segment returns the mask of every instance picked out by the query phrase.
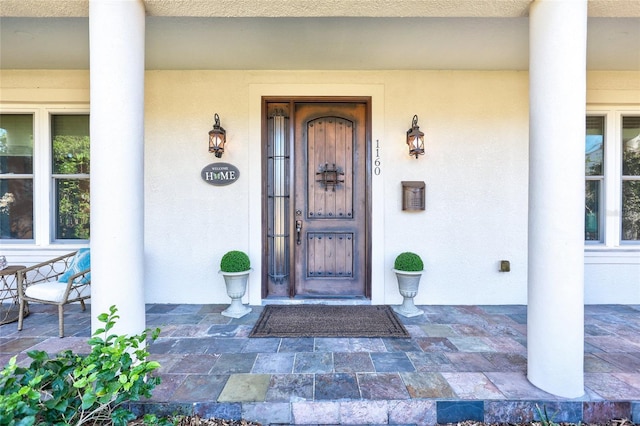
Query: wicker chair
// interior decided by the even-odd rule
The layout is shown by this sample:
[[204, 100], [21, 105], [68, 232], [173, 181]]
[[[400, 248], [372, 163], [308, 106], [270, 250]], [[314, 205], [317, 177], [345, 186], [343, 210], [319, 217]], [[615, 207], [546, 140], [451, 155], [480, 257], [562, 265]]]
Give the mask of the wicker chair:
[[29, 313], [28, 302], [58, 305], [59, 336], [64, 338], [64, 305], [76, 302], [80, 302], [82, 310], [86, 309], [85, 302], [91, 295], [90, 287], [91, 281], [91, 274], [89, 264], [89, 249], [83, 249], [22, 269], [18, 273], [18, 292], [20, 308], [19, 307], [18, 330], [22, 330], [24, 316]]

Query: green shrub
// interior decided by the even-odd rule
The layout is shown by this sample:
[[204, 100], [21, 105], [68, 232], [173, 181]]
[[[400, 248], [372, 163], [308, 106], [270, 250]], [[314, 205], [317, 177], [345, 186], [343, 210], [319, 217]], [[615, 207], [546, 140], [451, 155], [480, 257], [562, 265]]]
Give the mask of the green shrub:
[[[124, 403], [138, 400], [142, 397], [151, 397], [151, 392], [160, 381], [160, 377], [151, 377], [149, 373], [161, 366], [157, 362], [145, 360], [149, 354], [146, 349], [147, 329], [139, 335], [129, 337], [109, 334], [119, 316], [115, 315], [118, 310], [112, 305], [109, 314], [103, 313], [97, 318], [106, 325], [96, 331], [88, 342], [92, 351], [87, 355], [78, 355], [69, 350], [61, 352], [51, 359], [45, 351], [29, 351], [28, 356], [33, 360], [28, 368], [16, 366], [16, 357], [12, 358], [0, 373], [0, 424], [12, 426], [27, 426], [37, 424], [62, 425], [109, 424], [124, 426], [131, 420], [135, 419], [135, 415], [123, 407]], [[159, 328], [152, 332], [151, 339], [155, 340], [159, 334]]]
[[403, 252], [396, 257], [394, 264], [394, 269], [403, 271], [412, 272], [422, 271], [424, 268], [423, 262], [418, 254], [410, 252]]
[[553, 421], [554, 418], [557, 413], [558, 412], [554, 413], [552, 416], [548, 416], [546, 406], [543, 405], [543, 409], [539, 409], [541, 408], [536, 403], [536, 409], [538, 414], [539, 420], [542, 426], [560, 426], [559, 424]]
[[221, 271], [234, 273], [235, 272], [242, 272], [246, 271], [250, 269], [250, 260], [247, 254], [241, 251], [234, 250], [226, 253], [222, 258], [220, 263], [220, 267]]

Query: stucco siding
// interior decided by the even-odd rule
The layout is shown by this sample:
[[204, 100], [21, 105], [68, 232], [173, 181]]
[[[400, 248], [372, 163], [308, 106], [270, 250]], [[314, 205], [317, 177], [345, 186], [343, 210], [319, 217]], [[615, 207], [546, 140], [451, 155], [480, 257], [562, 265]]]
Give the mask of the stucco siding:
[[[416, 304], [527, 304], [528, 72], [513, 71], [147, 71], [145, 77], [145, 296], [148, 303], [225, 303], [229, 301], [218, 266], [219, 259], [228, 249], [248, 250], [254, 267], [246, 302], [260, 304], [261, 236], [260, 95], [372, 96], [372, 145], [379, 146], [380, 174], [372, 177], [372, 286], [374, 303], [396, 304], [401, 301], [391, 269], [396, 254], [408, 250], [421, 254], [426, 264]], [[85, 71], [41, 71], [0, 71], [0, 101], [3, 108], [42, 103], [89, 104], [89, 73]], [[640, 251], [632, 250], [613, 264], [594, 254], [587, 254], [585, 272], [585, 302], [590, 303], [640, 303]], [[640, 105], [640, 72], [591, 72], [588, 81], [587, 102]], [[214, 114], [218, 113], [229, 138], [222, 161], [236, 165], [241, 177], [231, 185], [218, 187], [207, 184], [199, 177], [203, 167], [218, 160], [207, 150], [207, 133], [212, 127]], [[426, 181], [426, 211], [403, 212], [401, 206], [401, 180]], [[0, 250], [13, 263], [29, 262], [50, 250], [63, 252], [67, 246], [18, 247], [2, 242]], [[418, 114], [420, 127], [425, 134], [425, 155], [416, 160], [408, 155], [404, 137], [414, 114]], [[511, 272], [499, 272], [499, 260], [510, 260]]]

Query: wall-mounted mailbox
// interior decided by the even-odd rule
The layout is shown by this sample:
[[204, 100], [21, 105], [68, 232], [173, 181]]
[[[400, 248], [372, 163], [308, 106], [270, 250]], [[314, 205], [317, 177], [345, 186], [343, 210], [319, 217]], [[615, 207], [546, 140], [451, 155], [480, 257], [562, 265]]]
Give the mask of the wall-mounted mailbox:
[[402, 210], [409, 211], [425, 210], [425, 182], [421, 181], [402, 181]]

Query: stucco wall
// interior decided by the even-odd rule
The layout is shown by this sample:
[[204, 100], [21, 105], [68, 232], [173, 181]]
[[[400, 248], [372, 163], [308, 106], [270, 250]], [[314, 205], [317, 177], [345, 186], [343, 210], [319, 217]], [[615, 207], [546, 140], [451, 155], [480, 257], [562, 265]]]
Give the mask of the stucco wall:
[[[385, 190], [390, 201], [385, 208], [385, 244], [387, 265], [392, 261], [395, 254], [406, 249], [420, 253], [425, 260], [426, 270], [418, 300], [422, 303], [526, 303], [527, 244], [528, 114], [527, 74], [514, 72], [456, 72], [441, 71], [389, 75], [385, 83], [388, 114], [385, 118], [385, 140], [393, 141], [387, 151]], [[401, 180], [424, 180], [427, 185], [427, 209], [421, 213], [403, 213], [400, 208], [399, 189]], [[407, 156], [402, 143], [413, 112], [419, 115], [422, 130], [426, 133], [426, 155], [417, 160]], [[387, 296], [392, 300], [396, 293], [394, 277], [387, 273]], [[510, 273], [498, 273], [498, 262], [502, 259], [510, 260], [512, 268]]]
[[[392, 269], [393, 257], [403, 250], [420, 252], [427, 265], [417, 303], [526, 303], [526, 264], [528, 111], [527, 74], [515, 72], [261, 72], [155, 71], [146, 73], [146, 209], [147, 284], [149, 301], [220, 302], [227, 300], [222, 279], [217, 274], [217, 261], [225, 251], [234, 248], [249, 250], [257, 272], [260, 265], [260, 218], [253, 215], [260, 209], [260, 143], [259, 132], [260, 94], [356, 95], [373, 95], [373, 143], [379, 140], [382, 174], [373, 178], [373, 303], [400, 302]], [[239, 167], [241, 176], [237, 183], [224, 187], [209, 186], [200, 179], [200, 169], [215, 159], [207, 151], [207, 132], [212, 127], [214, 112], [219, 114], [229, 140], [223, 160]], [[401, 212], [400, 181], [421, 180], [427, 183], [427, 206], [425, 212]], [[416, 160], [407, 154], [405, 135], [414, 114], [419, 115], [421, 128], [426, 134], [426, 155]], [[259, 274], [254, 273], [249, 294], [252, 303], [260, 303]], [[506, 258], [513, 264], [511, 273], [498, 273], [498, 261]], [[189, 291], [176, 292], [176, 286]]]
[[[528, 80], [528, 73], [511, 71], [343, 71], [337, 72], [291, 71], [147, 71], [145, 87], [145, 273], [147, 302], [170, 303], [228, 303], [218, 265], [219, 259], [228, 249], [248, 250], [254, 268], [246, 301], [260, 304], [261, 229], [260, 96], [265, 95], [347, 95], [372, 96], [373, 144], [379, 143], [381, 174], [372, 178], [372, 213], [373, 303], [400, 303], [392, 268], [394, 256], [407, 249], [422, 254], [426, 269], [416, 304], [526, 304], [527, 287]], [[86, 71], [2, 71], [0, 99], [4, 105], [20, 102], [49, 102], [88, 103], [89, 77]], [[638, 252], [634, 252], [620, 265], [604, 265], [592, 256], [586, 269], [585, 298], [588, 303], [640, 303]], [[238, 182], [221, 188], [206, 184], [200, 177], [201, 168], [217, 160], [207, 151], [207, 133], [212, 127], [214, 114], [218, 112], [229, 142], [222, 161], [234, 164], [241, 171]], [[590, 73], [589, 98], [630, 103], [638, 96], [638, 73]], [[400, 182], [404, 180], [426, 181], [426, 211], [409, 213], [401, 211]], [[425, 155], [417, 159], [408, 156], [404, 137], [414, 114], [418, 115], [421, 130], [425, 132]], [[0, 244], [3, 254], [26, 257], [67, 249], [58, 247], [12, 249]], [[605, 278], [622, 291], [617, 302], [600, 290]], [[498, 273], [500, 259], [511, 261], [511, 273]]]

